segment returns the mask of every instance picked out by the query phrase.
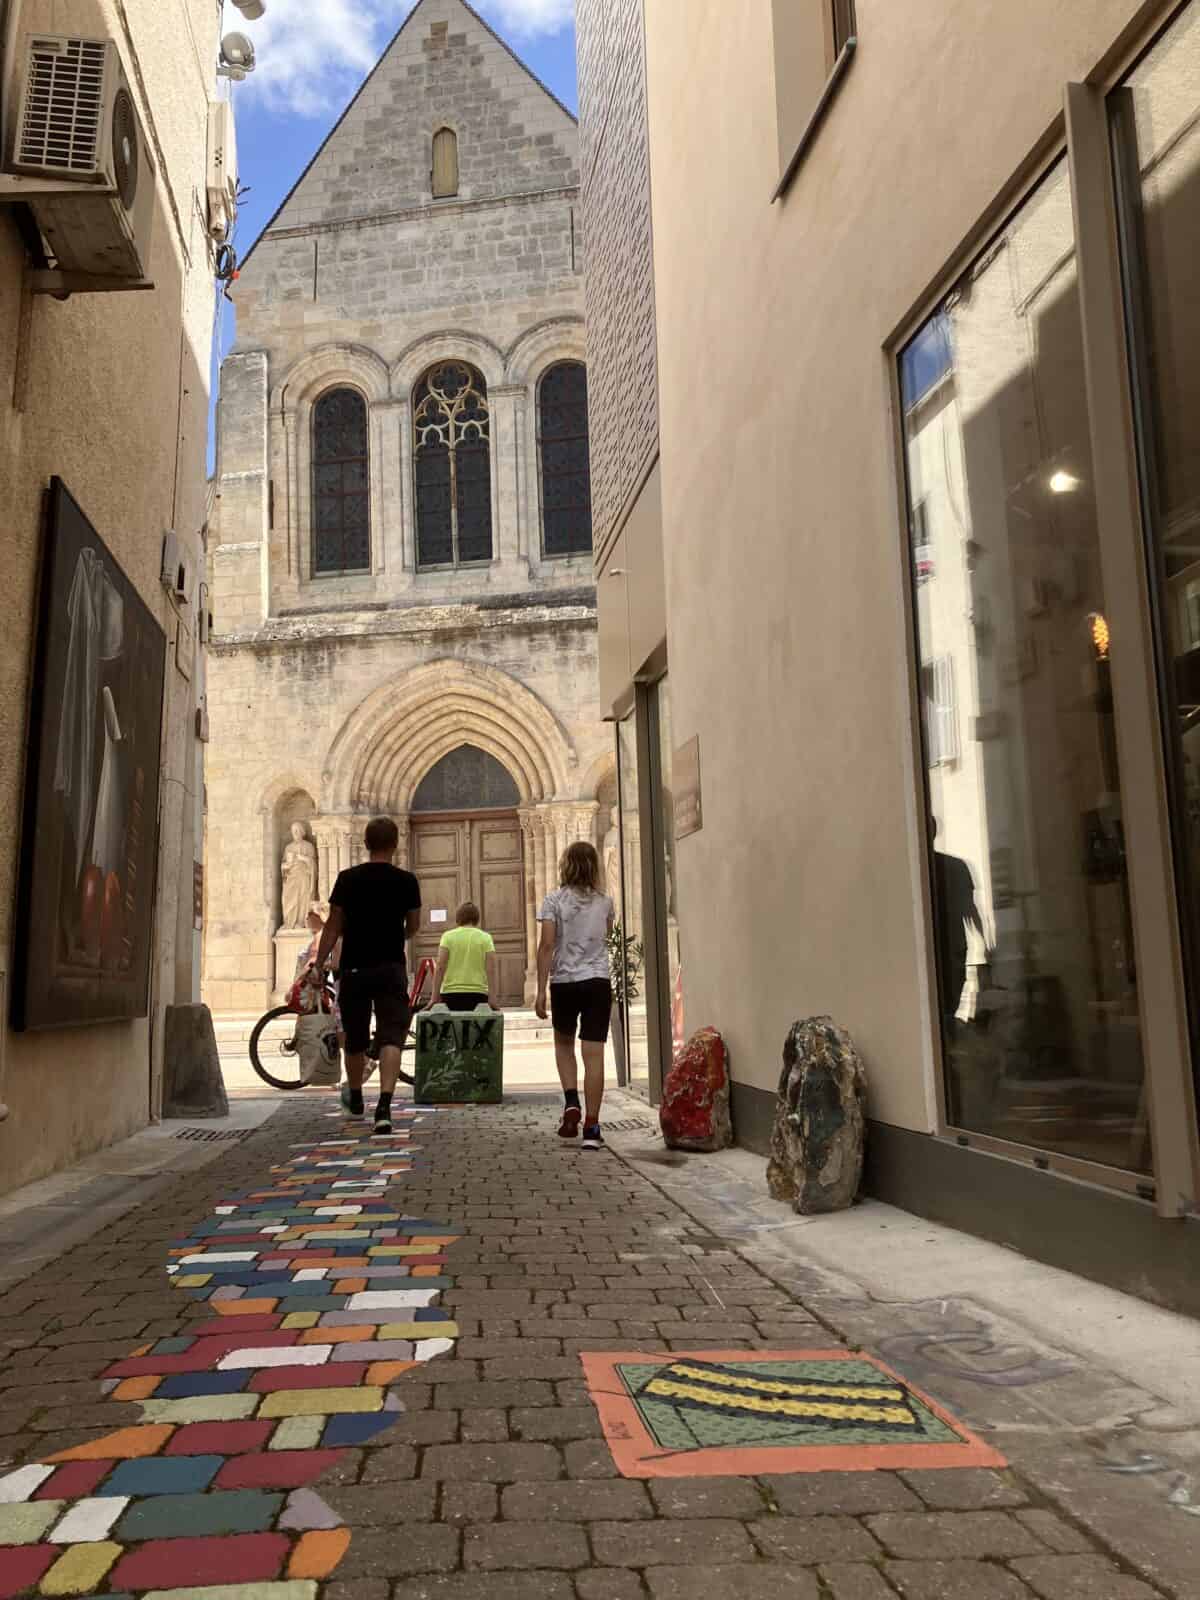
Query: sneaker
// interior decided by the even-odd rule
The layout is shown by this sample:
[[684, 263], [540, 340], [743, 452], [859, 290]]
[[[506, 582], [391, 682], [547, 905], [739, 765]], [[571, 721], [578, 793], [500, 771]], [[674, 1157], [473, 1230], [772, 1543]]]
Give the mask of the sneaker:
[[340, 1093], [341, 1102], [348, 1114], [354, 1117], [362, 1117], [364, 1113], [364, 1101], [361, 1089], [356, 1090], [347, 1083], [342, 1086]]
[[605, 1143], [598, 1123], [584, 1128], [581, 1148], [591, 1150], [597, 1150], [605, 1148]]
[[580, 1107], [568, 1106], [564, 1110], [558, 1133], [559, 1137], [565, 1139], [574, 1139], [578, 1134], [582, 1113]]
[[393, 1126], [390, 1111], [377, 1109], [375, 1114], [373, 1131], [375, 1135], [390, 1135], [393, 1131]]

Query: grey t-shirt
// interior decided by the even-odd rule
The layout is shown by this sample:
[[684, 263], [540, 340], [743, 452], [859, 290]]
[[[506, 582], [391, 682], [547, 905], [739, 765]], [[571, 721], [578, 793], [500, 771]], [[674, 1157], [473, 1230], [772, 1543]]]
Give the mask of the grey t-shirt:
[[561, 983], [610, 978], [610, 967], [606, 942], [608, 921], [614, 914], [613, 899], [600, 893], [586, 894], [572, 888], [561, 887], [546, 895], [539, 913], [539, 921], [556, 923], [556, 939], [549, 981]]

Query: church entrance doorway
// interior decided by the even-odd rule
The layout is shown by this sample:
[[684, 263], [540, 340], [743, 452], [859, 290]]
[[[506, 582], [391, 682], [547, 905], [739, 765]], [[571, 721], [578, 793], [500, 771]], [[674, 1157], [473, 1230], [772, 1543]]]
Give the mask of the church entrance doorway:
[[526, 899], [523, 840], [516, 809], [520, 797], [512, 777], [499, 762], [482, 750], [465, 744], [436, 764], [417, 789], [410, 815], [410, 863], [420, 882], [423, 902], [420, 928], [413, 941], [413, 959], [436, 958], [441, 935], [453, 926], [457, 907], [468, 899], [480, 906], [482, 926], [492, 934], [500, 961], [500, 1003], [508, 1008], [523, 1005], [527, 954]]

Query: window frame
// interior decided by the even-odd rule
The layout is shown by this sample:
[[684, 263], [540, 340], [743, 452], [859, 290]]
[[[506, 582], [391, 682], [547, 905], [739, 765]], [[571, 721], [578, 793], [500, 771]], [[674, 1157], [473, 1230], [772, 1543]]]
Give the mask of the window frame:
[[[373, 486], [371, 459], [371, 405], [366, 395], [357, 384], [336, 380], [313, 398], [308, 422], [309, 446], [309, 577], [313, 581], [370, 575], [373, 570], [373, 536], [371, 504]], [[318, 543], [317, 508], [321, 495], [316, 481], [319, 467], [337, 464], [341, 466], [360, 459], [365, 466], [366, 483], [362, 491], [366, 504], [366, 559], [361, 565], [332, 567], [321, 566], [318, 561]], [[338, 457], [336, 462], [321, 460], [317, 444], [317, 429], [322, 403], [342, 392], [353, 394], [361, 404], [363, 423], [363, 451], [361, 456]], [[345, 530], [343, 522], [341, 533], [343, 561], [345, 554]]]
[[[798, 137], [794, 150], [784, 165], [777, 185], [771, 197], [772, 204], [778, 202], [788, 191], [809, 151], [856, 54], [859, 40], [855, 0], [775, 0], [775, 5], [820, 4], [823, 8], [826, 56], [825, 82]], [[776, 48], [777, 73], [779, 68], [779, 54]], [[777, 88], [777, 119], [779, 101]]]
[[[431, 197], [434, 201], [458, 198], [461, 188], [461, 167], [459, 157], [459, 141], [456, 129], [446, 122], [434, 129], [431, 137], [430, 176], [430, 185]], [[452, 141], [453, 163], [453, 187], [439, 192], [436, 181], [438, 141], [444, 134]]]
[[576, 355], [562, 355], [549, 362], [538, 376], [534, 398], [534, 431], [539, 498], [539, 517], [541, 558], [546, 561], [572, 560], [587, 557], [590, 561], [594, 559], [595, 538], [590, 456], [590, 415], [585, 412], [585, 432], [581, 435], [570, 435], [571, 440], [582, 437], [588, 458], [588, 506], [589, 544], [587, 549], [551, 552], [547, 549], [546, 534], [546, 506], [543, 419], [543, 388], [546, 378], [558, 369], [564, 367], [578, 367], [583, 371], [586, 401], [588, 372], [586, 360]]
[[[497, 561], [496, 521], [492, 499], [495, 483], [492, 455], [492, 412], [486, 376], [472, 361], [456, 356], [447, 356], [430, 363], [417, 379], [412, 391], [411, 422], [414, 569], [417, 574], [482, 569]], [[475, 390], [486, 412], [487, 430], [485, 439], [488, 470], [488, 523], [490, 550], [488, 556], [464, 561], [459, 556], [459, 518], [457, 459], [458, 439], [453, 439], [446, 445], [450, 468], [449, 498], [451, 527], [451, 560], [446, 562], [423, 562], [421, 556], [421, 511], [418, 474], [422, 447], [418, 432], [418, 412], [423, 401], [417, 399], [421, 389], [439, 369], [455, 365], [463, 368], [471, 374], [470, 388]], [[455, 427], [452, 414], [448, 425]]]

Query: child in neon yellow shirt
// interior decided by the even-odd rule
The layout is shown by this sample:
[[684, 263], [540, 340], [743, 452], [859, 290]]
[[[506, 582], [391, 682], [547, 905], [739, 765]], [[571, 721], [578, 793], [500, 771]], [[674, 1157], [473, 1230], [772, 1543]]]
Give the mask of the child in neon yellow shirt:
[[456, 912], [456, 928], [446, 932], [441, 938], [431, 1004], [444, 1003], [452, 1012], [472, 1011], [482, 1004], [498, 1011], [498, 960], [492, 936], [480, 928], [480, 910], [473, 902], [465, 902]]

